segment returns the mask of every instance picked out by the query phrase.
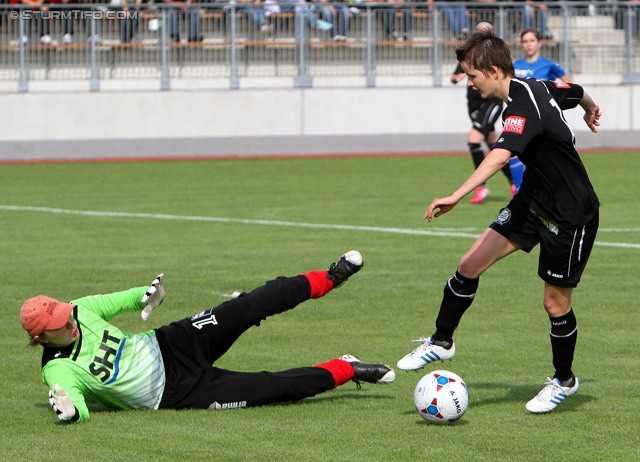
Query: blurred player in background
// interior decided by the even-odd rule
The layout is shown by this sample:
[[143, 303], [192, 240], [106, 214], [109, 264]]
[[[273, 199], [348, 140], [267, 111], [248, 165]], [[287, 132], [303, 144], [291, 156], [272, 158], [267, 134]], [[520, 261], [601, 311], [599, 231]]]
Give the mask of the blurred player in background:
[[30, 344], [43, 346], [42, 379], [49, 387], [49, 402], [59, 419], [66, 422], [80, 422], [89, 420], [88, 401], [112, 409], [233, 409], [286, 401], [295, 401], [327, 391], [348, 382], [391, 383], [395, 378], [394, 371], [386, 365], [364, 363], [354, 356], [347, 355], [310, 367], [300, 367], [279, 372], [238, 372], [212, 367], [213, 363], [227, 351], [243, 332], [270, 316], [286, 311], [311, 298], [319, 298], [340, 285], [363, 267], [363, 259], [358, 251], [349, 251], [326, 271], [313, 271], [293, 277], [279, 277], [252, 291], [195, 315], [156, 329], [136, 334], [125, 334], [108, 321], [120, 313], [140, 311], [145, 321], [164, 298], [163, 275], [158, 276], [151, 285], [109, 294], [89, 296], [66, 303], [41, 295], [27, 300], [20, 310], [21, 323], [30, 337]]
[[[544, 282], [543, 305], [549, 318], [552, 361], [555, 371], [538, 394], [525, 405], [531, 413], [545, 413], [553, 410], [566, 398], [577, 392], [579, 383], [572, 369], [578, 330], [572, 303], [573, 289], [577, 287], [593, 246], [599, 223], [599, 201], [575, 146], [573, 132], [564, 119], [562, 111], [580, 105], [585, 112], [583, 118], [592, 132], [596, 133], [601, 115], [599, 107], [581, 86], [558, 82], [516, 78], [508, 44], [491, 32], [483, 31], [472, 35], [468, 41], [456, 50], [456, 55], [470, 82], [485, 98], [498, 97], [505, 102], [503, 131], [494, 148], [466, 181], [451, 196], [433, 199], [424, 216], [430, 221], [452, 210], [460, 200], [503, 168], [513, 155], [518, 155], [526, 167], [521, 189], [461, 259], [455, 275], [447, 282], [435, 324], [436, 330], [430, 337], [420, 339], [421, 345], [397, 362], [402, 370], [418, 370], [433, 361], [451, 359], [455, 354], [454, 333], [463, 315], [475, 298], [480, 276], [496, 262], [518, 250], [529, 252], [540, 243], [538, 275]], [[503, 326], [501, 319], [495, 319], [495, 326]]]
[[[482, 143], [484, 142], [490, 151], [498, 138], [494, 125], [502, 113], [503, 101], [498, 98], [483, 99], [478, 91], [467, 85], [467, 101], [468, 113], [472, 123], [467, 142], [475, 168], [479, 166], [484, 159], [485, 153]], [[489, 189], [486, 184], [481, 184], [476, 190], [469, 202], [474, 203], [482, 203], [490, 193]], [[458, 62], [451, 76], [451, 82], [455, 85], [467, 76]], [[508, 165], [502, 169], [509, 182], [511, 197], [516, 193], [516, 185], [513, 184], [511, 171]], [[487, 22], [481, 22], [476, 25], [475, 31], [493, 31], [493, 26]]]
[[526, 56], [513, 62], [516, 78], [534, 78], [544, 80], [559, 80], [568, 83], [572, 81], [564, 69], [556, 62], [541, 55], [541, 49], [543, 42], [543, 36], [537, 29], [526, 29], [521, 32], [520, 37], [521, 44]]
[[[539, 30], [531, 28], [523, 30], [520, 34], [521, 45], [525, 53], [525, 57], [514, 61], [515, 76], [519, 78], [532, 78], [544, 80], [555, 80], [570, 83], [571, 79], [562, 67], [554, 61], [546, 58], [541, 55], [541, 49], [543, 42], [543, 36]], [[512, 169], [513, 179], [517, 190], [521, 186], [524, 168], [517, 157], [513, 157], [510, 161], [510, 165]]]

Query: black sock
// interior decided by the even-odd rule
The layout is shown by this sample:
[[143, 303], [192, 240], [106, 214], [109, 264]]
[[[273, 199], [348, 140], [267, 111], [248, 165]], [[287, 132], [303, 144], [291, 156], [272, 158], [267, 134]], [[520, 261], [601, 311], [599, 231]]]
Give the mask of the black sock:
[[573, 378], [572, 366], [577, 338], [578, 332], [576, 319], [572, 308], [568, 313], [562, 316], [554, 318], [550, 317], [551, 327], [550, 335], [555, 373], [554, 377], [559, 379], [560, 381], [565, 382]]
[[508, 180], [511, 185], [513, 183], [513, 179], [511, 174], [511, 170], [509, 164], [508, 164], [503, 167], [502, 166], [502, 171]]
[[468, 143], [468, 145], [472, 158], [475, 168], [477, 169], [484, 159], [484, 151], [481, 144], [475, 143]]
[[432, 336], [432, 340], [437, 341], [444, 341], [451, 342], [454, 332], [457, 327], [462, 316], [468, 307], [472, 304], [479, 282], [478, 278], [472, 279], [464, 277], [456, 270], [455, 276], [450, 278], [445, 286], [439, 313], [436, 320], [436, 331]]

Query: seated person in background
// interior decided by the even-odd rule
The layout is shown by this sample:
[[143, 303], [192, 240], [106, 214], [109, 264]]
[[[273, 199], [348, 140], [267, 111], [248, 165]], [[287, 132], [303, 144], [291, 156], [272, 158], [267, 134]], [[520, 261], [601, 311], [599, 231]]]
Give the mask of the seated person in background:
[[[8, 10], [6, 9], [0, 9], [0, 27], [3, 26], [6, 21], [7, 13], [8, 15]], [[0, 6], [4, 6], [10, 4], [10, 0], [0, 0]]]
[[521, 24], [523, 29], [530, 29], [536, 26], [541, 32], [542, 37], [545, 39], [549, 39], [553, 38], [551, 34], [548, 33], [547, 28], [547, 16], [548, 8], [547, 4], [537, 0], [527, 0], [518, 2], [524, 5], [515, 7], [522, 12], [522, 20]]
[[[397, 40], [401, 42], [409, 39], [409, 35], [412, 27], [413, 17], [412, 9], [404, 4], [404, 0], [385, 0], [394, 7], [386, 10], [379, 16], [388, 38]], [[398, 10], [402, 13], [402, 33], [397, 32], [395, 24]]]
[[[23, 34], [21, 38], [22, 43], [26, 44], [28, 43], [31, 29], [31, 20], [35, 20], [37, 23], [38, 31], [40, 39], [40, 43], [44, 45], [49, 45], [52, 43], [52, 39], [50, 35], [49, 24], [49, 19], [45, 19], [40, 15], [33, 15], [30, 19], [26, 18], [22, 19], [24, 25]], [[45, 6], [46, 0], [18, 0], [10, 2], [13, 4], [20, 3], [33, 7], [31, 11], [39, 11], [40, 13], [48, 11], [49, 7]], [[23, 9], [18, 11], [28, 11]]]
[[[171, 0], [162, 0], [165, 4], [172, 5], [168, 9], [164, 9], [167, 13], [171, 40], [176, 43], [180, 41], [179, 20], [183, 15], [187, 23], [188, 31], [188, 42], [198, 42], [202, 41], [202, 37], [200, 33], [200, 13], [196, 0], [187, 0], [183, 1]], [[188, 5], [183, 5], [185, 3]]]
[[[55, 20], [62, 23], [62, 31], [63, 35], [62, 40], [62, 44], [70, 44], [73, 42], [74, 26], [73, 21], [74, 23], [73, 13], [74, 9], [70, 6], [78, 2], [75, 0], [50, 0], [47, 2], [51, 4], [50, 10], [59, 12], [62, 15]], [[45, 31], [46, 29], [46, 35], [50, 35], [49, 28], [49, 20], [46, 20]]]
[[333, 26], [330, 30], [331, 38], [335, 41], [345, 41], [349, 25], [349, 9], [346, 3], [337, 3], [331, 0], [317, 0], [313, 8], [319, 12], [322, 19]]
[[141, 13], [140, 6], [143, 2], [142, 0], [115, 0], [121, 3], [115, 4], [113, 0], [112, 0], [111, 7], [114, 11], [121, 11], [124, 17], [119, 19], [120, 33], [120, 38], [121, 42], [126, 43], [131, 42], [136, 34], [139, 26]]
[[[453, 0], [443, 0], [438, 2], [436, 9], [443, 14], [454, 38], [465, 41], [469, 34], [469, 25], [466, 8], [463, 4], [458, 3]], [[434, 0], [427, 0], [430, 9], [433, 9]]]
[[[95, 20], [93, 15], [87, 15], [86, 22], [87, 42], [98, 44], [101, 42], [100, 35], [100, 29], [101, 21], [96, 15]], [[103, 6], [97, 6], [104, 4], [103, 0], [78, 0], [78, 2], [93, 7], [89, 8], [84, 8], [80, 11], [86, 12], [99, 10]]]
[[123, 7], [123, 11], [127, 12], [127, 18], [120, 21], [120, 33], [121, 41], [127, 43], [132, 41], [138, 30], [142, 13], [140, 6], [143, 2], [143, 0], [127, 0], [126, 4]]
[[277, 4], [270, 4], [268, 10], [265, 8], [266, 2], [264, 3], [260, 0], [236, 0], [236, 4], [235, 7], [237, 12], [242, 14], [250, 22], [254, 25], [257, 30], [266, 35], [273, 33], [273, 25], [268, 23], [267, 18], [267, 12], [270, 15], [279, 13], [280, 9]]
[[316, 17], [312, 9], [308, 4], [300, 3], [296, 0], [285, 0], [277, 2], [279, 5], [282, 12], [286, 12], [295, 13], [298, 7], [302, 16], [302, 21], [298, 21], [296, 17], [295, 25], [295, 33], [298, 38], [301, 34], [303, 25], [307, 25], [311, 28], [323, 31], [332, 31], [333, 25], [327, 21]]
[[[384, 0], [381, 2], [389, 5], [379, 5], [380, 1], [376, 0], [365, 0], [366, 4], [373, 4], [370, 9], [375, 10], [376, 14], [382, 25], [385, 38], [389, 40], [402, 42], [409, 39], [409, 34], [412, 28], [413, 14], [412, 9], [404, 4], [404, 0]], [[402, 34], [396, 30], [396, 21], [398, 11], [402, 12]]]

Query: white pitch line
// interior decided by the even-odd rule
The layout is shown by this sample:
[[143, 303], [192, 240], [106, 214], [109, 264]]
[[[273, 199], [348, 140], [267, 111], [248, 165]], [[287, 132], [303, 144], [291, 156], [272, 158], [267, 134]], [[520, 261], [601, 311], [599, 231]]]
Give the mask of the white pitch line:
[[238, 297], [240, 293], [239, 291], [235, 291], [232, 293], [228, 293], [217, 291], [212, 291], [213, 295], [219, 296], [225, 298], [236, 298]]
[[[472, 230], [476, 228], [464, 228], [457, 230], [448, 228], [431, 231], [422, 229], [378, 227], [297, 222], [264, 220], [240, 219], [217, 217], [189, 216], [122, 212], [107, 212], [74, 210], [54, 208], [5, 205], [0, 205], [0, 210], [33, 212], [59, 214], [102, 217], [132, 218], [145, 219], [188, 221], [249, 224], [269, 226], [280, 226], [304, 228], [342, 230], [365, 231], [373, 232], [444, 237], [477, 238], [479, 233], [461, 232], [461, 230]], [[640, 244], [632, 243], [620, 243], [595, 241], [595, 246], [640, 249]], [[639, 228], [631, 228], [626, 231], [622, 229], [609, 229], [599, 230], [599, 232], [639, 232]]]

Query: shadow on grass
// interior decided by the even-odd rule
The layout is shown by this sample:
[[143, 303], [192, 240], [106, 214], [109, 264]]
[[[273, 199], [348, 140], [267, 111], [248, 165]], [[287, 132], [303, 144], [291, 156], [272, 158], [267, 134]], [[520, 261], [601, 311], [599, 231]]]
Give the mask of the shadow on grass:
[[297, 401], [274, 403], [266, 405], [270, 407], [277, 406], [283, 406], [300, 405], [306, 403], [312, 404], [315, 403], [330, 402], [341, 401], [351, 399], [355, 399], [360, 400], [364, 399], [369, 400], [395, 400], [394, 396], [371, 393], [361, 390], [362, 391], [327, 393], [307, 398]]
[[[545, 384], [515, 385], [511, 385], [502, 383], [488, 382], [482, 383], [474, 383], [470, 388], [470, 405], [475, 407], [496, 404], [511, 402], [522, 402], [523, 405], [535, 396], [542, 388]], [[580, 388], [577, 393], [564, 401], [553, 413], [560, 413], [572, 411], [585, 403], [593, 401], [597, 399], [595, 396], [584, 393], [580, 393]], [[472, 399], [474, 390], [486, 390], [492, 392], [493, 396], [477, 400]], [[501, 396], [495, 396], [497, 390], [505, 390]], [[580, 385], [582, 386], [590, 380], [582, 380]]]
[[[524, 405], [540, 391], [543, 385], [511, 385], [502, 383], [490, 382], [479, 383], [474, 383], [470, 390], [470, 398], [469, 407], [475, 407], [509, 403], [521, 403], [524, 410]], [[577, 409], [586, 403], [596, 400], [597, 397], [585, 393], [581, 393], [579, 389], [576, 394], [565, 400], [558, 408], [553, 411], [553, 414], [571, 412]], [[467, 424], [463, 415], [460, 420], [449, 424], [440, 424], [434, 423], [421, 419], [416, 419], [416, 424], [421, 425], [432, 425], [441, 426], [454, 425], [458, 426]], [[485, 390], [490, 392], [493, 396], [477, 400], [473, 400], [474, 390]], [[401, 414], [406, 415], [415, 414], [415, 409], [408, 409]], [[581, 385], [590, 382], [588, 379], [581, 381]], [[504, 391], [500, 396], [496, 396], [498, 391]]]
[[[304, 398], [298, 401], [291, 401], [279, 402], [258, 406], [253, 406], [252, 409], [265, 408], [298, 406], [311, 405], [319, 403], [326, 403], [337, 402], [351, 399], [362, 400], [370, 400], [374, 401], [381, 400], [395, 400], [393, 396], [372, 393], [368, 393], [363, 390], [357, 390], [345, 392], [317, 395], [314, 397]], [[98, 414], [106, 414], [126, 412], [139, 412], [144, 410], [135, 410], [112, 409], [91, 403], [87, 403], [91, 415]], [[34, 403], [36, 408], [50, 408], [49, 404], [44, 402]], [[209, 412], [209, 409], [189, 409], [198, 411]], [[168, 411], [177, 411], [172, 409], [162, 409], [157, 412]], [[56, 422], [58, 424], [65, 425], [69, 422]], [[229, 409], [232, 411], [241, 409]]]

